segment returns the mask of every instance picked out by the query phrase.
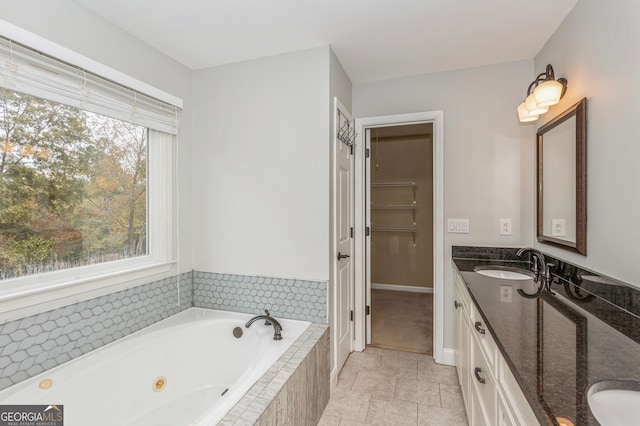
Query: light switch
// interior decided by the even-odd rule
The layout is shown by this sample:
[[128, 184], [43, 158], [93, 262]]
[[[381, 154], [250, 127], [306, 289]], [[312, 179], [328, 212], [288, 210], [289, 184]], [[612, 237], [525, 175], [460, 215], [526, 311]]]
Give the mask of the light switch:
[[469, 233], [469, 219], [455, 219], [449, 218], [447, 224], [447, 233]]
[[500, 235], [512, 235], [512, 223], [510, 218], [501, 218], [500, 221]]

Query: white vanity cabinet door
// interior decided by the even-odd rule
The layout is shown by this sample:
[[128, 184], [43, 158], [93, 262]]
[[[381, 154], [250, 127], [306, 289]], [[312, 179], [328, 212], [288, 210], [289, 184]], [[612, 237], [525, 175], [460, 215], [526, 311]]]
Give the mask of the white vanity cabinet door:
[[497, 419], [496, 426], [518, 426], [519, 424], [514, 420], [514, 416], [511, 410], [509, 404], [505, 400], [499, 386], [496, 390], [497, 403], [496, 406], [496, 415]]
[[470, 403], [467, 415], [468, 420], [470, 426], [493, 426], [494, 423], [485, 419], [485, 418], [476, 394], [472, 391], [469, 397]]
[[498, 360], [498, 372], [497, 379], [499, 383], [499, 388], [503, 396], [504, 404], [512, 416], [512, 418], [516, 425], [528, 426], [541, 425], [534, 413], [526, 398], [506, 362], [501, 355]]
[[466, 290], [460, 289], [457, 282], [454, 291], [454, 330], [455, 334], [454, 339], [454, 355], [458, 377], [459, 384], [460, 384], [465, 407], [469, 407], [469, 373], [470, 325], [468, 314], [468, 306], [465, 302], [463, 293]]

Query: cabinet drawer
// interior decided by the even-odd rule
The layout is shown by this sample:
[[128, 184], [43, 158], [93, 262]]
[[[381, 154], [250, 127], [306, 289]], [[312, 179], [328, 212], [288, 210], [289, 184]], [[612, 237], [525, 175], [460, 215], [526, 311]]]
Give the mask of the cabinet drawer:
[[498, 352], [496, 344], [491, 335], [482, 317], [475, 306], [471, 307], [470, 313], [471, 333], [478, 341], [482, 349], [492, 371], [496, 371], [495, 358]]
[[495, 419], [495, 412], [496, 384], [493, 372], [493, 368], [485, 357], [481, 348], [480, 343], [475, 336], [470, 339], [472, 343], [471, 348], [470, 380], [473, 384], [471, 385], [474, 389], [483, 412], [485, 419]]

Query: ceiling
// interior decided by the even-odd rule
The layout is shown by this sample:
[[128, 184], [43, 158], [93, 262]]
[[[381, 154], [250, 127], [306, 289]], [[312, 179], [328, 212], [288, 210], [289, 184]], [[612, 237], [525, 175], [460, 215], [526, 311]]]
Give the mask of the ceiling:
[[330, 45], [354, 84], [386, 79], [529, 59], [537, 54], [578, 0], [538, 0], [534, 1], [500, 0], [135, 0], [75, 0], [83, 5], [191, 69], [199, 69], [316, 47]]

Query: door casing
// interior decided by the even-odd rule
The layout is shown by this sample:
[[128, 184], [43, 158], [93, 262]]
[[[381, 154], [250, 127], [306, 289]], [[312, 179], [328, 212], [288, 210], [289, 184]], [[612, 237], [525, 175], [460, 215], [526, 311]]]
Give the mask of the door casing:
[[452, 365], [453, 359], [444, 346], [444, 200], [444, 114], [441, 110], [412, 113], [361, 118], [355, 120], [356, 137], [355, 158], [355, 191], [354, 195], [355, 209], [354, 257], [355, 281], [355, 331], [354, 350], [361, 351], [366, 347], [367, 332], [370, 328], [370, 316], [365, 314], [365, 308], [370, 302], [367, 298], [367, 277], [369, 272], [368, 263], [368, 238], [365, 234], [365, 227], [370, 226], [366, 221], [369, 216], [367, 211], [368, 189], [365, 149], [369, 148], [366, 144], [366, 130], [370, 128], [427, 123], [433, 123], [433, 170], [434, 176], [433, 225], [434, 245], [433, 249], [434, 273], [433, 281], [434, 302], [433, 345], [435, 362]]

